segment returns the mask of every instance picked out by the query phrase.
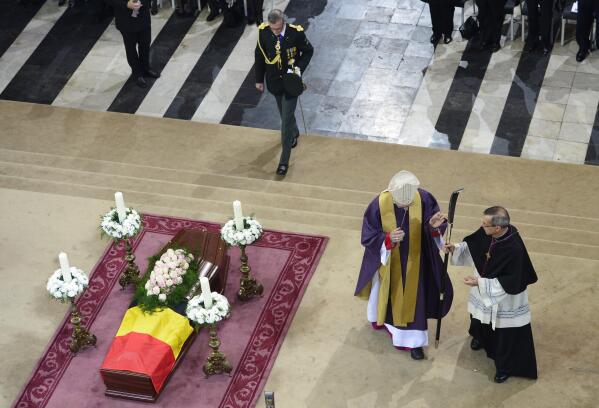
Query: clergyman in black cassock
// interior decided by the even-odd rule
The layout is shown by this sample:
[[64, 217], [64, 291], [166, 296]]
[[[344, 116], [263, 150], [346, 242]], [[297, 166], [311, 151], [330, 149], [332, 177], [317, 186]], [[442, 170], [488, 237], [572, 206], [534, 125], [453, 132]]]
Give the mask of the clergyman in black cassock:
[[283, 176], [287, 173], [291, 151], [297, 144], [299, 132], [295, 117], [295, 113], [298, 97], [291, 94], [284, 86], [284, 76], [289, 73], [302, 74], [308, 66], [314, 51], [301, 26], [286, 23], [284, 14], [279, 9], [273, 9], [268, 16], [268, 23], [262, 23], [259, 27], [258, 41], [255, 52], [255, 65], [256, 87], [261, 93], [264, 89], [264, 81], [266, 77], [266, 86], [270, 93], [274, 95], [282, 122], [281, 133], [282, 152], [276, 174]]
[[473, 350], [484, 348], [488, 357], [494, 360], [496, 368], [495, 382], [501, 383], [513, 376], [537, 379], [537, 369], [535, 351], [530, 321], [531, 317], [528, 300], [527, 286], [537, 281], [537, 276], [524, 244], [517, 228], [510, 224], [509, 214], [505, 208], [497, 206], [485, 210], [481, 227], [474, 233], [464, 238], [464, 242], [446, 245], [447, 250], [453, 251], [452, 264], [474, 266], [475, 275], [464, 278], [464, 283], [471, 286], [468, 307], [471, 318], [469, 333], [472, 337], [471, 346]]

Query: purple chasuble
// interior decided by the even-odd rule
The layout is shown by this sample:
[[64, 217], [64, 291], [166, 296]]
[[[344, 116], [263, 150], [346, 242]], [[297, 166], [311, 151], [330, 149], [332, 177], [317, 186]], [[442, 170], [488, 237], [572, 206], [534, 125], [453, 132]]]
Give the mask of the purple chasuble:
[[[432, 235], [432, 230], [429, 225], [429, 219], [440, 209], [433, 195], [423, 189], [419, 189], [422, 205], [422, 229], [421, 258], [419, 280], [414, 321], [405, 327], [398, 328], [408, 330], [427, 330], [427, 318], [437, 318], [438, 314], [440, 281], [443, 267], [443, 262], [437, 246]], [[386, 235], [382, 228], [378, 195], [368, 206], [364, 215], [361, 238], [361, 242], [365, 249], [355, 294], [356, 295], [372, 280], [380, 265], [380, 250], [384, 242]], [[406, 233], [400, 244], [400, 250], [403, 282], [405, 286], [406, 271], [409, 248], [409, 236], [410, 232], [409, 217], [405, 210], [394, 205], [395, 213], [398, 226]], [[453, 291], [450, 279], [447, 275], [445, 285], [446, 291], [443, 308], [443, 317], [449, 311], [453, 298]], [[391, 314], [391, 300], [389, 298], [385, 323], [393, 324]], [[446, 223], [441, 226], [441, 232], [445, 231]]]

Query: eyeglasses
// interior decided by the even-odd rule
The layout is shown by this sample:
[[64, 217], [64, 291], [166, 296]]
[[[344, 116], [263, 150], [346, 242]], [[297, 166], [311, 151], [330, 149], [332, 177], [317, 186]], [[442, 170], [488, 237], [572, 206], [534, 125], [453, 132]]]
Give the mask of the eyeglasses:
[[480, 225], [484, 228], [495, 227], [492, 225], [485, 225], [484, 223]]

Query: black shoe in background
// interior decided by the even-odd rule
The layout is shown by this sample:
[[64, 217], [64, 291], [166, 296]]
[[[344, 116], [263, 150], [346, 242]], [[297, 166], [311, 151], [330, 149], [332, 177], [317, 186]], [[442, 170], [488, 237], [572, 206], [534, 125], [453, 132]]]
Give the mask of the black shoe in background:
[[417, 347], [419, 348], [412, 348], [410, 351], [411, 358], [415, 360], [420, 360], [424, 359], [424, 355], [422, 347]]
[[212, 21], [221, 13], [218, 11], [212, 11], [212, 9], [206, 19], [208, 22]]
[[147, 87], [147, 83], [143, 77], [144, 76], [141, 76], [136, 79], [136, 85], [140, 87], [141, 88], [145, 88]]
[[589, 54], [589, 50], [587, 49], [585, 50], [581, 49], [580, 48], [576, 55], [576, 60], [577, 62], [581, 62], [584, 61]]
[[532, 41], [526, 41], [524, 48], [524, 51], [527, 52], [531, 52], [535, 51], [538, 47], [539, 46], [539, 42], [535, 40], [530, 40]]
[[494, 379], [495, 382], [498, 383], [502, 383], [506, 381], [510, 376], [509, 375], [504, 373], [496, 372]]
[[475, 350], [480, 350], [482, 347], [482, 343], [481, 345], [480, 341], [475, 338], [472, 338], [470, 345], [470, 347], [471, 349], [477, 351]]
[[160, 78], [160, 74], [150, 69], [146, 71], [144, 77], [153, 78]]
[[288, 165], [280, 164], [277, 169], [276, 172], [277, 175], [281, 176], [285, 176], [287, 173], [288, 169]]

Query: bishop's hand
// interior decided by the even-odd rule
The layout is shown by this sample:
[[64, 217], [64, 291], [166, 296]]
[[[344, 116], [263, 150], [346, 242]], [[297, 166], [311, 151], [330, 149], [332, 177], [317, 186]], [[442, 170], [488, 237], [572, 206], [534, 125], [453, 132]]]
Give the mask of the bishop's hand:
[[390, 238], [393, 244], [397, 244], [397, 243], [402, 241], [405, 235], [405, 232], [399, 228], [397, 228], [390, 232]]
[[439, 228], [447, 218], [447, 216], [441, 212], [437, 212], [431, 217], [429, 221], [429, 225], [434, 228]]

